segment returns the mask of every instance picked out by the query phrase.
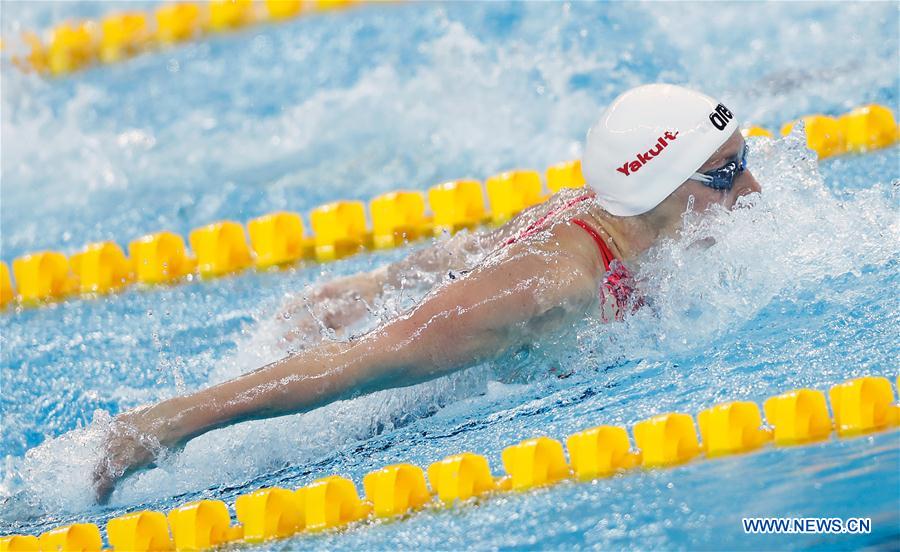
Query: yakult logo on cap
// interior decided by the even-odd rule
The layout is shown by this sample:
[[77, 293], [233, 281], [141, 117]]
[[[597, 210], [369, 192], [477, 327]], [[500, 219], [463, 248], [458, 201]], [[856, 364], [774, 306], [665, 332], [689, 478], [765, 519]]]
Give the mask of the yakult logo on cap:
[[678, 131], [666, 131], [663, 135], [659, 137], [657, 141], [653, 147], [645, 152], [637, 154], [635, 160], [627, 161], [620, 167], [617, 167], [617, 171], [629, 177], [633, 173], [639, 171], [641, 167], [648, 163], [657, 156], [669, 145], [669, 141], [675, 141], [679, 133]]

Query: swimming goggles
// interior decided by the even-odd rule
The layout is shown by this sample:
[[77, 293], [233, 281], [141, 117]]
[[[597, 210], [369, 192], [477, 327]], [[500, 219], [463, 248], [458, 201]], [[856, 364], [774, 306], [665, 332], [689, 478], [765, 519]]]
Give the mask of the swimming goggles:
[[702, 173], [696, 172], [687, 179], [700, 182], [706, 186], [718, 190], [731, 190], [735, 179], [746, 169], [746, 160], [749, 147], [745, 144], [742, 150], [737, 154], [728, 160], [724, 165], [719, 168], [708, 171]]

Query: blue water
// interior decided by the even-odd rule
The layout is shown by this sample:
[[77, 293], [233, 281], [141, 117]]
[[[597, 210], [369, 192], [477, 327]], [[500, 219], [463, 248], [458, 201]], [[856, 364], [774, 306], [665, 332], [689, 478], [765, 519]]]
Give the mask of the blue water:
[[[137, 508], [165, 510], [200, 496], [226, 500], [268, 484], [295, 487], [334, 472], [354, 478], [393, 461], [426, 464], [463, 449], [485, 454], [498, 474], [502, 447], [541, 433], [557, 438], [598, 423], [631, 424], [652, 414], [675, 410], [694, 412], [725, 399], [755, 400], [803, 385], [822, 389], [852, 376], [900, 374], [900, 253], [899, 148], [817, 163], [796, 137], [751, 143], [751, 169], [766, 189], [753, 208], [688, 222], [683, 241], [662, 243], [643, 262], [640, 277], [654, 305], [615, 327], [591, 319], [506, 358], [435, 382], [338, 403], [308, 414], [246, 424], [207, 434], [121, 484], [108, 507], [92, 505], [88, 479], [103, 425], [111, 414], [209, 385], [281, 357], [291, 349], [279, 337], [291, 321], [277, 320], [280, 304], [317, 281], [382, 265], [405, 251], [364, 255], [336, 263], [151, 290], [132, 290], [101, 300], [80, 300], [0, 316], [1, 455], [0, 532], [36, 533], [66, 522], [104, 520]], [[374, 6], [249, 30], [52, 81], [21, 74], [3, 57], [0, 189], [0, 256], [4, 261], [46, 247], [71, 253], [90, 241], [111, 239], [123, 245], [141, 233], [166, 229], [185, 234], [194, 227], [227, 217], [242, 221], [280, 208], [302, 212], [335, 198], [366, 198], [399, 187], [421, 189], [447, 178], [480, 177], [513, 167], [537, 167], [578, 156], [584, 132], [611, 98], [632, 85], [660, 80], [686, 84], [722, 98], [742, 119], [774, 128], [798, 114], [840, 112], [874, 101], [898, 110], [900, 22], [895, 4], [653, 4], [447, 3]], [[684, 467], [499, 497], [469, 507], [422, 513], [400, 522], [368, 525], [337, 534], [293, 538], [261, 548], [632, 548], [647, 549], [896, 547], [900, 534], [900, 433], [896, 432], [690, 464]], [[857, 536], [745, 536], [739, 519], [749, 516], [872, 517], [873, 534]], [[71, 17], [115, 12], [121, 3], [4, 3], [0, 23], [4, 37]], [[411, 301], [391, 291], [368, 325]], [[713, 236], [717, 244], [706, 251], [687, 247], [696, 238]]]

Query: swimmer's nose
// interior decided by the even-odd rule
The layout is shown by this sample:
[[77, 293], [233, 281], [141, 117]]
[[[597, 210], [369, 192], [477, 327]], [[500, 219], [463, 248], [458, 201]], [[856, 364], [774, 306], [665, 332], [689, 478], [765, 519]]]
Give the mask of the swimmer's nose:
[[730, 206], [732, 208], [740, 197], [748, 194], [761, 192], [761, 186], [749, 170], [745, 170], [737, 178], [731, 191]]

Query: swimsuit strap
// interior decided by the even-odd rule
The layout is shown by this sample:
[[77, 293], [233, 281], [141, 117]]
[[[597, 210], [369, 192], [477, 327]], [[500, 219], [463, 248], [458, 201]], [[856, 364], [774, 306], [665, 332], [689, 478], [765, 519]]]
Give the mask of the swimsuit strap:
[[605, 241], [594, 228], [581, 219], [574, 218], [569, 221], [578, 226], [587, 232], [592, 237], [599, 248], [605, 271], [609, 272], [611, 263], [616, 258]]
[[569, 209], [575, 205], [594, 197], [594, 193], [590, 192], [566, 201], [563, 205], [558, 208], [550, 210], [538, 219], [530, 224], [518, 234], [508, 239], [504, 245], [508, 246], [520, 240], [538, 232], [544, 228], [549, 219]]
[[[574, 218], [569, 221], [585, 230], [594, 240], [600, 252], [606, 273], [601, 288], [601, 313], [603, 321], [622, 320], [629, 309], [634, 312], [644, 304], [643, 298], [639, 294], [635, 295], [630, 271], [620, 262], [613, 264], [616, 257], [600, 234], [591, 226], [581, 219]], [[610, 299], [614, 300], [611, 304]]]

